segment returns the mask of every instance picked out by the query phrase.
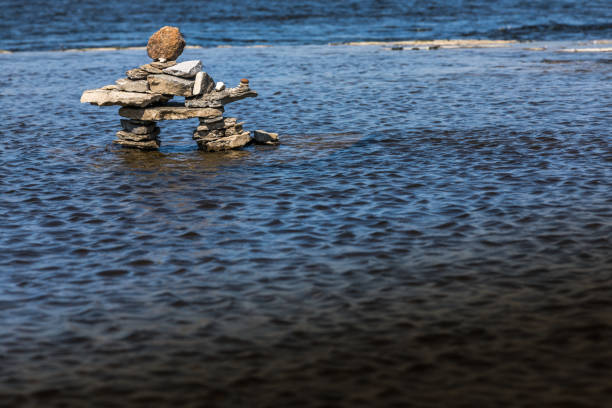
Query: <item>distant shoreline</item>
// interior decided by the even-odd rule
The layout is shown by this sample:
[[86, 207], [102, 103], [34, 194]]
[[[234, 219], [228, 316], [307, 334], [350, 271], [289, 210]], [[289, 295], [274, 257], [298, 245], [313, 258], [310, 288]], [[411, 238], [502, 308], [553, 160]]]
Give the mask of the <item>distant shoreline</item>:
[[[435, 40], [409, 40], [387, 41], [360, 41], [322, 44], [318, 46], [348, 46], [352, 47], [375, 46], [396, 50], [408, 49], [419, 50], [454, 49], [489, 48], [497, 48], [510, 47], [522, 44], [540, 44], [554, 46], [558, 52], [612, 52], [612, 47], [604, 47], [604, 45], [612, 45], [612, 40], [566, 41], [539, 41], [531, 40], [527, 41], [511, 40], [454, 39], [439, 39]], [[146, 50], [146, 46], [109, 46], [105, 47], [90, 47], [49, 50], [0, 50], [0, 55], [27, 52], [97, 52], [120, 51]], [[206, 47], [199, 45], [187, 45], [185, 49], [224, 48], [266, 48], [282, 46], [297, 47], [293, 45], [286, 45], [257, 44], [253, 45], [221, 45]], [[537, 46], [523, 49], [531, 51], [541, 51], [549, 49], [545, 46]]]

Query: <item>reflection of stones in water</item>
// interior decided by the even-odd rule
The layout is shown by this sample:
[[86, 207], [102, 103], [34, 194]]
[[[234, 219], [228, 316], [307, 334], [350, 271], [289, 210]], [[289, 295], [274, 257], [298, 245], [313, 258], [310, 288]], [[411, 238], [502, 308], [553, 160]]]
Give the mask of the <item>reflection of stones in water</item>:
[[142, 151], [135, 149], [124, 149], [117, 147], [110, 147], [110, 151], [117, 157], [121, 159], [122, 165], [131, 170], [158, 171], [164, 171], [199, 170], [214, 171], [220, 167], [238, 161], [244, 160], [250, 156], [251, 152], [247, 150], [233, 150], [221, 152], [208, 153], [197, 150], [190, 146], [191, 151], [180, 153], [167, 154], [162, 151]]

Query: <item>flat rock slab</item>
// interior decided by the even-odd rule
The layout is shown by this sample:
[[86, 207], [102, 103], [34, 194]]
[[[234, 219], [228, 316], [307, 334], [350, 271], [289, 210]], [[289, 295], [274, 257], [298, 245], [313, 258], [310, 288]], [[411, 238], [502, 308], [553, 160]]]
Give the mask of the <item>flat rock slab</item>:
[[132, 80], [128, 78], [121, 78], [116, 81], [117, 86], [120, 90], [128, 92], [136, 92], [145, 93], [149, 91], [148, 82], [145, 80]]
[[173, 95], [189, 97], [193, 95], [193, 89], [194, 81], [165, 74], [161, 74], [157, 75], [149, 75], [147, 79], [148, 81], [150, 90], [156, 93]]
[[143, 70], [149, 73], [154, 74], [160, 74], [164, 72], [162, 71], [166, 68], [176, 65], [176, 61], [169, 61], [164, 63], [160, 62], [154, 62], [140, 66], [138, 69]]
[[185, 99], [185, 105], [189, 107], [217, 107], [250, 97], [257, 97], [258, 95], [256, 91], [252, 90], [247, 86], [237, 86], [239, 87], [204, 93], [203, 95]]
[[155, 128], [156, 122], [151, 122], [137, 121], [125, 119], [121, 119], [121, 126], [126, 132], [143, 135], [144, 134], [149, 134], [153, 132]]
[[160, 94], [148, 93], [128, 92], [117, 90], [111, 90], [97, 89], [95, 90], [87, 90], [82, 94], [80, 102], [101, 106], [117, 105], [122, 106], [145, 107], [155, 103], [162, 103], [167, 102], [170, 98]]
[[158, 150], [162, 142], [158, 139], [143, 141], [137, 141], [117, 139], [112, 142], [119, 145], [125, 147], [134, 148], [144, 150]]
[[170, 67], [163, 69], [163, 73], [184, 78], [193, 78], [196, 74], [202, 70], [202, 62], [199, 60], [191, 60], [182, 62]]
[[202, 150], [206, 151], [211, 152], [221, 151], [234, 149], [246, 146], [251, 141], [249, 132], [244, 132], [237, 135], [231, 136], [209, 141], [202, 141], [198, 142], [198, 147]]
[[168, 61], [162, 62], [158, 61], [154, 61], [146, 65], [159, 69], [164, 69], [175, 65], [178, 63], [175, 61]]
[[201, 132], [220, 129], [226, 129], [230, 127], [238, 125], [241, 125], [245, 122], [237, 123], [237, 118], [228, 117], [226, 118], [222, 118], [216, 121], [207, 123], [202, 123], [197, 127], [196, 131]]
[[116, 136], [118, 140], [144, 141], [158, 139], [160, 132], [160, 128], [156, 126], [151, 133], [143, 134], [138, 134], [122, 130], [117, 132]]
[[149, 74], [148, 72], [140, 68], [136, 68], [126, 71], [126, 75], [129, 79], [136, 80], [141, 80], [146, 79]]
[[213, 118], [222, 116], [223, 112], [223, 109], [204, 108], [190, 108], [177, 104], [170, 104], [168, 105], [158, 106], [141, 109], [128, 107], [124, 107], [119, 110], [119, 115], [132, 119], [152, 121], [167, 120], [179, 120], [193, 118]]

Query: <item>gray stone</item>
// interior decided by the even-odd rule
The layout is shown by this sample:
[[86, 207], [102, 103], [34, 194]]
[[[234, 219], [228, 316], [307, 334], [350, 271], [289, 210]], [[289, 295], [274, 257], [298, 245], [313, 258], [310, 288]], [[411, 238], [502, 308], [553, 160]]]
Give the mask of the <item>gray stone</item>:
[[164, 69], [175, 65], [178, 63], [175, 61], [161, 61], [161, 58], [159, 61], [155, 61], [150, 63], [151, 64], [145, 64], [151, 66], [158, 69]]
[[209, 107], [214, 108], [222, 106], [226, 104], [250, 97], [256, 97], [258, 96], [257, 92], [246, 87], [239, 86], [235, 88], [232, 88], [217, 92], [212, 92], [192, 98], [185, 99], [185, 106], [192, 107]]
[[118, 140], [142, 141], [152, 140], [157, 139], [160, 133], [160, 127], [155, 127], [151, 133], [141, 134], [134, 133], [121, 130], [116, 133]]
[[81, 97], [81, 103], [88, 103], [100, 106], [118, 105], [122, 106], [145, 107], [155, 103], [160, 103], [167, 102], [170, 98], [163, 95], [151, 93], [146, 93], [128, 92], [117, 90], [109, 90], [98, 89], [94, 90], [88, 90], [84, 91]]
[[132, 80], [128, 78], [122, 78], [115, 81], [119, 89], [120, 90], [128, 92], [138, 92], [145, 93], [149, 91], [148, 82], [145, 80]]
[[225, 89], [225, 85], [224, 82], [217, 82], [217, 84], [215, 86], [215, 91], [221, 91]]
[[243, 122], [242, 122], [233, 126], [227, 127], [225, 130], [225, 134], [226, 136], [230, 136], [239, 134], [243, 133], [243, 127], [242, 129]]
[[155, 128], [156, 122], [150, 121], [139, 121], [135, 120], [121, 119], [121, 125], [124, 130], [131, 133], [143, 135], [144, 134], [148, 134], [153, 132]]
[[130, 70], [126, 71], [126, 76], [130, 79], [135, 80], [139, 80], [146, 79], [149, 74], [148, 72], [142, 69], [138, 68], [135, 68]]
[[219, 117], [205, 118], [200, 118], [200, 124], [203, 125], [211, 124], [219, 122], [224, 120], [224, 117], [222, 116], [217, 116]]
[[205, 72], [201, 71], [196, 74], [192, 93], [195, 95], [205, 94], [211, 92], [214, 86], [214, 80]]
[[157, 61], [155, 61], [141, 66], [138, 68], [152, 74], [162, 74], [164, 69], [172, 66], [176, 65], [176, 61], [171, 61], [164, 63]]
[[262, 130], [256, 130], [253, 132], [254, 142], [260, 144], [274, 145], [279, 143], [278, 134], [276, 133], [267, 132]]
[[202, 141], [198, 142], [198, 147], [202, 150], [210, 152], [221, 151], [233, 149], [243, 147], [250, 143], [250, 137], [249, 132], [240, 133], [242, 134], [226, 137], [220, 138], [215, 140], [207, 141]]
[[119, 90], [119, 88], [118, 86], [113, 84], [114, 85], [107, 85], [100, 88], [102, 90]]
[[[221, 117], [220, 119], [216, 118], [215, 117], [216, 121], [212, 122], [206, 122], [206, 120], [201, 121], [200, 127], [199, 125], [196, 131], [204, 131], [220, 129], [225, 129], [237, 125], [237, 119], [229, 117], [225, 118]], [[243, 122], [238, 124], [239, 125], [243, 125]]]
[[184, 78], [193, 78], [196, 74], [202, 70], [202, 64], [200, 60], [193, 60], [191, 61], [185, 61], [164, 69], [163, 72], [167, 74]]
[[194, 132], [193, 137], [194, 140], [199, 141], [211, 141], [219, 139], [225, 137], [225, 130], [223, 129], [219, 129], [215, 130], [203, 131], [198, 131]]
[[223, 109], [199, 108], [190, 108], [186, 107], [181, 104], [167, 104], [167, 105], [151, 107], [142, 109], [126, 107], [120, 109], [118, 115], [132, 119], [149, 121], [170, 120], [177, 120], [193, 118], [215, 118], [223, 115]]
[[112, 142], [119, 145], [124, 147], [135, 148], [143, 150], [158, 150], [162, 142], [158, 139], [143, 141], [137, 141], [117, 139]]
[[189, 97], [193, 96], [192, 92], [194, 81], [160, 73], [159, 75], [149, 75], [148, 79], [149, 87], [152, 92]]
[[157, 68], [153, 66], [150, 64], [146, 64], [137, 69], [145, 71], [149, 74], [161, 74], [163, 73], [163, 69]]

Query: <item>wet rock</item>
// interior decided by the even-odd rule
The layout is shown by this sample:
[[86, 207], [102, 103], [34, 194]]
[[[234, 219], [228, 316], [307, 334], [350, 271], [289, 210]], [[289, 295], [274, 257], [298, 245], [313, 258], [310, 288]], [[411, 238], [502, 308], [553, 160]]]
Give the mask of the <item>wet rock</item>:
[[117, 86], [120, 90], [128, 92], [138, 92], [145, 93], [149, 91], [148, 84], [146, 80], [132, 80], [128, 78], [123, 78], [116, 81]]
[[179, 63], [175, 65], [164, 69], [163, 73], [184, 78], [193, 78], [196, 74], [202, 70], [202, 64], [200, 60], [192, 60]]
[[255, 130], [253, 133], [254, 142], [258, 144], [261, 144], [274, 145], [279, 143], [278, 134], [276, 133], [267, 132], [263, 130]]
[[198, 141], [198, 147], [202, 150], [206, 151], [211, 152], [221, 151], [234, 149], [246, 146], [251, 142], [249, 132], [244, 132], [235, 136], [224, 137], [214, 140], [207, 141], [207, 140]]
[[215, 86], [215, 91], [221, 91], [225, 89], [225, 83], [223, 82], [217, 82], [217, 84]]
[[121, 119], [121, 125], [124, 130], [131, 133], [143, 135], [144, 134], [149, 134], [153, 132], [155, 128], [156, 122], [151, 121], [147, 121], [131, 120]]
[[139, 80], [146, 79], [149, 74], [148, 72], [142, 69], [138, 68], [135, 68], [130, 70], [126, 71], [126, 75], [129, 79], [134, 80]]
[[155, 59], [153, 60], [164, 59], [170, 61], [176, 60], [181, 54], [185, 46], [185, 41], [178, 27], [164, 26], [150, 37], [147, 46], [147, 52], [150, 58]]
[[114, 145], [115, 143], [124, 147], [135, 148], [143, 150], [158, 150], [161, 145], [161, 140], [157, 139], [142, 141], [125, 140], [121, 139], [113, 140]]
[[81, 97], [81, 103], [88, 103], [100, 106], [118, 105], [123, 106], [145, 107], [155, 103], [167, 102], [170, 98], [163, 95], [152, 93], [127, 92], [118, 90], [109, 90], [97, 89], [95, 90], [86, 90]]
[[225, 129], [237, 125], [237, 118], [225, 118], [221, 117], [220, 119], [214, 118], [217, 120], [210, 122], [212, 121], [201, 120], [200, 126], [198, 126], [197, 131], [208, 131], [218, 129]]
[[214, 82], [212, 78], [205, 72], [201, 71], [196, 74], [192, 93], [195, 95], [205, 94], [211, 92], [214, 86]]
[[160, 132], [160, 128], [155, 126], [151, 133], [142, 134], [124, 131], [125, 130], [121, 130], [116, 133], [118, 140], [141, 141], [153, 140], [158, 139]]
[[190, 108], [183, 106], [180, 104], [167, 104], [169, 105], [157, 106], [140, 109], [138, 108], [124, 107], [119, 110], [119, 115], [128, 118], [133, 119], [150, 121], [169, 120], [177, 120], [193, 118], [214, 118], [223, 115], [223, 109], [199, 108]]
[[194, 132], [193, 137], [194, 140], [202, 142], [205, 141], [213, 141], [225, 137], [225, 130], [223, 129], [217, 129], [213, 130], [203, 131], [198, 131]]
[[158, 75], [151, 75], [147, 78], [150, 90], [156, 93], [189, 97], [193, 95], [192, 91], [193, 89], [194, 81], [165, 74], [160, 74]]

